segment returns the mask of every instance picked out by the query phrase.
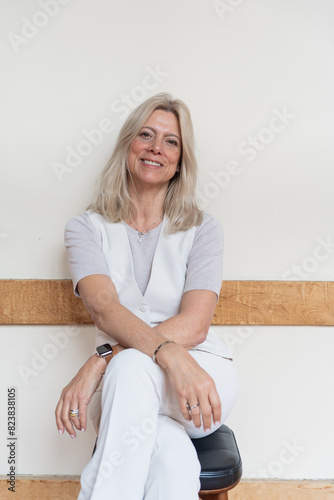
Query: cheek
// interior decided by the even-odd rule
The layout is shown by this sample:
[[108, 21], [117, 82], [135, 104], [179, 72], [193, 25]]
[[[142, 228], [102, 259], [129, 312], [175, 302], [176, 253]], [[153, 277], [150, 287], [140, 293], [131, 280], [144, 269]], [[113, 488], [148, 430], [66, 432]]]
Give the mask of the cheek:
[[135, 160], [140, 151], [138, 147], [139, 146], [133, 143], [132, 144], [129, 150], [127, 158], [128, 164], [133, 163]]
[[130, 157], [130, 155], [134, 156], [138, 154], [143, 150], [143, 146], [141, 142], [135, 139], [131, 144], [130, 147], [128, 156], [129, 155]]
[[179, 153], [175, 155], [174, 161], [175, 165], [176, 163], [177, 169], [181, 161], [181, 154]]
[[169, 158], [168, 159], [170, 164], [178, 164], [181, 158], [181, 154], [180, 152], [170, 151], [165, 155]]

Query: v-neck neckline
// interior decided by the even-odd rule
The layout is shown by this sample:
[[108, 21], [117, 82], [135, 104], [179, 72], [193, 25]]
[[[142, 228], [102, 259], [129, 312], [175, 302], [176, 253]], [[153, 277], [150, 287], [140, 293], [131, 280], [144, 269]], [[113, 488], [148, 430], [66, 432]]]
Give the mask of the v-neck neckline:
[[[161, 223], [150, 231], [154, 231], [158, 228], [160, 228], [160, 231], [158, 235], [158, 239], [154, 253], [152, 261], [150, 276], [145, 290], [144, 295], [141, 291], [136, 280], [135, 275], [134, 261], [128, 234], [127, 233], [127, 225], [132, 232], [139, 233], [135, 230], [124, 221], [122, 223], [124, 229], [127, 242], [128, 251], [130, 254], [130, 261], [132, 276], [135, 283], [136, 289], [140, 296], [142, 300], [145, 299], [150, 287], [152, 281], [152, 277], [154, 273], [155, 264], [157, 252], [158, 252], [161, 244], [161, 236], [165, 229], [165, 216]], [[138, 242], [139, 245], [142, 244]], [[154, 237], [155, 235], [150, 236]]]

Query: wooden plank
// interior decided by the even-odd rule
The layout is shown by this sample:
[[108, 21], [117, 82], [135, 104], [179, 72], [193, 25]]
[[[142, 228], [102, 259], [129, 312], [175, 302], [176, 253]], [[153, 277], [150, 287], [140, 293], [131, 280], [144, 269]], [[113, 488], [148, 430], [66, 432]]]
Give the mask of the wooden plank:
[[[212, 324], [217, 325], [303, 325], [316, 326], [321, 325], [334, 326], [334, 282], [256, 281], [224, 281]], [[80, 299], [74, 296], [70, 280], [0, 280], [0, 324], [33, 325], [56, 325], [91, 324], [91, 320]]]
[[314, 326], [321, 325], [334, 326], [334, 282], [256, 281], [224, 281], [221, 293], [216, 309], [212, 324], [237, 325], [241, 324], [254, 325], [305, 325]]
[[[229, 500], [316, 500], [332, 500], [334, 496], [334, 481], [312, 481], [308, 480], [300, 481], [273, 481], [261, 480], [263, 481], [241, 481], [234, 489], [230, 490], [228, 494]], [[17, 476], [16, 483], [15, 493], [8, 491], [8, 485], [5, 479], [0, 479], [0, 498], [3, 500], [33, 500], [37, 499], [50, 500], [76, 500], [80, 489], [79, 477], [75, 476], [53, 476], [31, 477]]]
[[35, 476], [31, 477], [17, 476], [15, 483], [15, 493], [8, 491], [8, 484], [5, 479], [0, 479], [0, 496], [1, 500], [56, 500], [72, 500], [77, 499], [80, 489], [79, 476]]
[[303, 500], [333, 500], [334, 494], [334, 485], [333, 481], [312, 481], [308, 480], [300, 481], [283, 481], [279, 480], [263, 481], [241, 481], [237, 487], [229, 491], [228, 496], [229, 500]]
[[0, 280], [0, 324], [33, 325], [51, 324], [55, 325], [90, 324], [92, 320], [83, 305], [81, 300], [74, 295], [71, 280]]

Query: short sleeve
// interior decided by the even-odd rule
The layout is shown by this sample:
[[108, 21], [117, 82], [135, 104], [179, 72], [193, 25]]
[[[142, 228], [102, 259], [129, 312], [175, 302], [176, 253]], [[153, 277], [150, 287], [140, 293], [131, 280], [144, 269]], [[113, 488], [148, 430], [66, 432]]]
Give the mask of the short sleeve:
[[199, 289], [210, 290], [216, 293], [219, 298], [222, 281], [222, 264], [224, 243], [223, 232], [221, 225], [213, 216], [205, 213], [203, 222], [197, 229], [195, 235], [193, 245], [189, 256], [184, 293], [191, 290]]
[[110, 275], [102, 249], [101, 236], [91, 222], [87, 213], [84, 213], [69, 220], [65, 228], [65, 242], [73, 285], [74, 292], [78, 297], [77, 285], [80, 280], [85, 277], [90, 275], [99, 274]]

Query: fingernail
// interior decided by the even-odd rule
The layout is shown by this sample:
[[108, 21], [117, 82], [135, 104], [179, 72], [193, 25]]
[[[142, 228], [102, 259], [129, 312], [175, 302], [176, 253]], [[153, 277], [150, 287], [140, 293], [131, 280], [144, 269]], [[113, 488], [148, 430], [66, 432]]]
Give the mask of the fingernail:
[[63, 432], [60, 428], [58, 431], [61, 436], [63, 433]]
[[205, 430], [204, 428], [204, 432], [208, 433], [209, 431], [210, 433], [210, 428], [206, 428]]
[[215, 426], [219, 426], [220, 424], [219, 420], [218, 422], [217, 420], [215, 423]]
[[71, 438], [74, 439], [76, 437], [73, 435], [71, 435]]
[[86, 430], [83, 428], [80, 430], [83, 432]]

